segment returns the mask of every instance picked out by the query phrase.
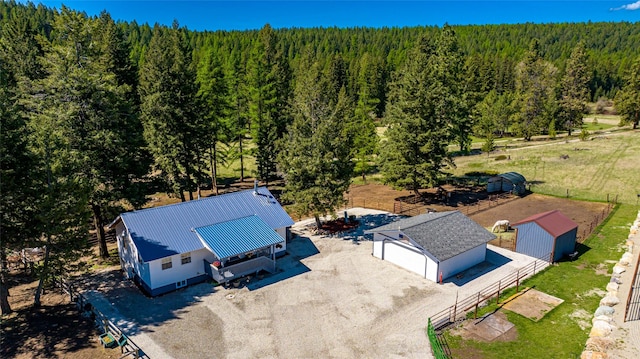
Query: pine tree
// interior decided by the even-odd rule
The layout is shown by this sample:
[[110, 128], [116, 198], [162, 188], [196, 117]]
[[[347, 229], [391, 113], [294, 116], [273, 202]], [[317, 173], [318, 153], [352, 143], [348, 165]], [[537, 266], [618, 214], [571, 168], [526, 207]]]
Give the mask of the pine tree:
[[195, 77], [190, 64], [189, 52], [178, 26], [175, 22], [173, 28], [167, 29], [155, 24], [153, 34], [140, 71], [139, 91], [141, 103], [141, 118], [144, 128], [144, 136], [154, 159], [155, 167], [160, 170], [171, 192], [185, 201], [184, 191], [189, 191], [190, 199], [193, 199], [195, 163], [198, 156], [196, 148], [200, 135], [195, 118]]
[[277, 50], [277, 40], [276, 35], [272, 28], [267, 24], [259, 32], [258, 39], [254, 45], [248, 66], [248, 80], [250, 91], [249, 109], [253, 140], [256, 146], [255, 151], [257, 170], [257, 178], [267, 182], [276, 174], [276, 161], [278, 150], [276, 143], [285, 133], [287, 125], [290, 121], [288, 107], [290, 95], [290, 71], [287, 63], [284, 59], [281, 51]]
[[558, 120], [560, 127], [568, 131], [568, 135], [571, 136], [572, 130], [577, 127], [582, 127], [583, 116], [587, 109], [586, 103], [589, 96], [589, 92], [588, 85], [591, 79], [587, 66], [587, 57], [583, 42], [580, 42], [573, 50], [570, 57], [567, 62], [564, 76], [561, 81], [561, 97], [559, 106]]
[[1, 25], [0, 38], [0, 177], [2, 198], [0, 206], [0, 314], [5, 315], [12, 311], [8, 298], [9, 290], [7, 259], [8, 252], [21, 250], [31, 241], [38, 236], [38, 222], [34, 219], [37, 213], [35, 205], [39, 191], [35, 169], [37, 160], [28, 149], [28, 139], [30, 131], [23, 107], [17, 101], [21, 90], [19, 87], [20, 81], [35, 80], [42, 75], [42, 70], [37, 58], [42, 55], [42, 48], [36, 39], [37, 31], [34, 22], [29, 20], [25, 13], [17, 10]]
[[516, 88], [517, 98], [516, 102], [518, 109], [514, 126], [517, 134], [521, 136], [526, 140], [531, 140], [532, 136], [539, 134], [547, 130], [554, 113], [555, 93], [555, 75], [557, 71], [553, 65], [542, 58], [539, 41], [535, 39], [531, 41], [529, 50], [525, 55], [523, 60], [516, 66]]
[[638, 127], [640, 120], [640, 58], [637, 58], [626, 74], [626, 83], [616, 97], [615, 106], [616, 109], [621, 116], [621, 123], [632, 123], [634, 130]]
[[208, 149], [211, 180], [214, 192], [218, 195], [217, 176], [217, 169], [219, 158], [218, 143], [227, 140], [226, 135], [229, 131], [225, 128], [227, 124], [227, 120], [230, 111], [229, 98], [229, 92], [222, 66], [216, 54], [210, 49], [202, 58], [198, 67], [197, 78], [197, 82], [199, 86], [198, 97], [202, 110], [202, 125], [200, 129], [205, 135], [203, 146]]
[[52, 275], [63, 275], [76, 266], [79, 258], [85, 251], [88, 234], [89, 202], [102, 177], [94, 171], [102, 165], [100, 144], [114, 139], [103, 126], [117, 115], [117, 106], [111, 100], [119, 94], [112, 74], [105, 73], [99, 77], [93, 74], [104, 72], [95, 60], [96, 48], [91, 46], [92, 24], [86, 16], [63, 7], [55, 19], [56, 38], [42, 59], [45, 76], [41, 79], [22, 79], [21, 87], [30, 91], [21, 93], [21, 101], [29, 118], [29, 147], [39, 160], [35, 170], [40, 172], [37, 178], [44, 179], [43, 190], [36, 202], [39, 235], [34, 238], [36, 245], [45, 246], [45, 256], [42, 265], [37, 267], [39, 281], [33, 304], [38, 306], [43, 285]]
[[440, 98], [445, 90], [435, 68], [437, 63], [435, 47], [424, 37], [409, 55], [405, 64], [396, 75], [391, 85], [385, 118], [388, 128], [385, 134], [387, 139], [381, 152], [381, 169], [385, 182], [397, 188], [406, 188], [418, 195], [420, 187], [435, 186], [442, 174], [442, 169], [448, 164], [452, 164], [447, 148], [451, 138], [449, 119], [442, 106], [445, 102]]
[[450, 26], [446, 25], [442, 30], [437, 40], [433, 66], [433, 77], [430, 88], [435, 100], [435, 116], [439, 117], [439, 121], [449, 128], [453, 140], [458, 143], [462, 152], [469, 152], [473, 123], [470, 113], [464, 78], [464, 62], [463, 55], [458, 45], [458, 41], [454, 31]]
[[350, 142], [345, 137], [345, 123], [349, 122], [352, 115], [351, 104], [343, 87], [334, 106], [330, 106], [330, 100], [327, 95], [327, 82], [321, 78], [317, 63], [311, 63], [308, 54], [303, 69], [298, 76], [293, 104], [294, 121], [288, 128], [288, 134], [280, 141], [282, 150], [279, 155], [279, 167], [285, 178], [285, 188], [283, 194], [283, 200], [292, 202], [294, 210], [298, 215], [312, 214], [320, 227], [320, 217], [334, 211], [338, 207], [345, 203], [344, 193], [348, 190], [354, 165], [350, 159]]
[[[235, 141], [230, 141], [231, 146], [228, 150], [227, 156], [231, 162], [239, 159], [240, 165], [240, 174], [239, 181], [243, 182], [245, 178], [245, 159], [249, 154], [245, 145], [249, 131], [249, 126], [250, 122], [249, 115], [248, 94], [246, 81], [246, 59], [234, 49], [227, 60], [225, 68], [225, 82], [227, 83], [230, 94], [230, 114], [227, 125], [228, 135], [229, 139]], [[234, 147], [237, 143], [237, 149]]]

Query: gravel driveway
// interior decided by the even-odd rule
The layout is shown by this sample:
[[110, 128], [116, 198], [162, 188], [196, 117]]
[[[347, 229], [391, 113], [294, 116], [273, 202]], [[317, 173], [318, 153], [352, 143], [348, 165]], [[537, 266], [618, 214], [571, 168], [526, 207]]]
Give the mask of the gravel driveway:
[[[287, 255], [278, 260], [278, 273], [260, 278], [252, 278], [237, 287], [224, 288], [207, 282], [154, 298], [147, 298], [128, 281], [111, 286], [103, 282], [98, 290], [106, 300], [100, 301], [135, 325], [127, 329], [133, 340], [137, 338], [154, 341], [150, 357], [198, 358], [423, 358], [431, 356], [425, 329], [428, 317], [453, 304], [457, 293], [461, 299], [474, 293], [534, 260], [529, 257], [491, 246], [485, 263], [479, 267], [483, 270], [474, 276], [440, 285], [429, 281], [413, 273], [372, 256], [372, 241], [355, 242], [341, 238], [314, 236], [307, 230], [308, 220], [296, 224], [293, 230], [299, 234], [288, 246]], [[363, 225], [371, 227], [395, 219], [384, 212], [357, 208], [348, 210], [359, 217]]]

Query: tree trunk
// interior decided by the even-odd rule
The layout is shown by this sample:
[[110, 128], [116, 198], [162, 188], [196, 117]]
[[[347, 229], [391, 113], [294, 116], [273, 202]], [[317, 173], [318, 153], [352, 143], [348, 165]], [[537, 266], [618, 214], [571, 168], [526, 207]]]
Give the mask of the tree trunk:
[[7, 280], [7, 272], [8, 274], [6, 253], [4, 247], [0, 251], [0, 314], [5, 315], [13, 312], [8, 301], [9, 291]]
[[217, 196], [219, 193], [217, 183], [217, 151], [215, 143], [209, 146], [210, 153], [209, 151], [210, 161], [210, 169], [211, 175], [212, 189]]
[[91, 204], [94, 220], [94, 225], [96, 232], [97, 237], [99, 246], [99, 253], [101, 258], [105, 259], [109, 257], [104, 228], [104, 226], [101, 215], [101, 207], [96, 204]]
[[244, 164], [243, 147], [243, 143], [242, 139], [243, 135], [241, 134], [238, 139], [239, 141], [239, 145], [240, 165], [240, 182], [243, 182], [244, 180]]
[[315, 214], [314, 216], [316, 224], [318, 230], [320, 230], [321, 226], [321, 222], [319, 216], [320, 215]]
[[43, 290], [44, 282], [46, 280], [48, 273], [48, 266], [51, 244], [51, 238], [49, 234], [46, 243], [45, 254], [43, 266], [39, 276], [39, 282], [35, 293], [34, 300], [34, 307], [40, 307], [41, 303], [40, 300], [41, 294]]

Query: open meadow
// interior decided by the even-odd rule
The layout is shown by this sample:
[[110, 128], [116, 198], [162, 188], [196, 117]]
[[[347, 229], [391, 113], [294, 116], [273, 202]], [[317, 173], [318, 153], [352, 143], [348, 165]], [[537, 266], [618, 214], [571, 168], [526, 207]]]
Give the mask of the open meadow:
[[530, 184], [533, 192], [559, 196], [568, 196], [574, 199], [582, 199], [606, 202], [608, 194], [610, 200], [617, 199], [620, 203], [636, 204], [640, 193], [640, 140], [640, 132], [636, 131], [603, 133], [592, 136], [586, 141], [575, 139], [534, 142], [525, 147], [510, 147], [487, 154], [455, 157], [457, 168], [450, 171], [457, 176], [463, 176], [471, 172], [491, 172], [502, 173], [512, 171], [520, 172]]

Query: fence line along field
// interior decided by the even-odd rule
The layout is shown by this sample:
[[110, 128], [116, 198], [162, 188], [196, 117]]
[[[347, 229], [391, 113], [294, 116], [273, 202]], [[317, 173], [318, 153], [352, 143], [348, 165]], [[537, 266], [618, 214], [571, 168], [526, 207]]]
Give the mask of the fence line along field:
[[593, 136], [586, 140], [547, 141], [520, 148], [514, 148], [493, 152], [489, 154], [455, 157], [457, 168], [452, 170], [454, 175], [461, 175], [474, 171], [492, 171], [500, 173], [515, 171], [521, 173], [531, 185], [531, 190], [535, 192], [580, 199], [607, 201], [607, 194], [618, 195], [617, 202], [632, 204], [636, 204], [640, 193], [640, 167], [637, 162], [640, 157], [640, 131], [632, 131], [605, 133]]

